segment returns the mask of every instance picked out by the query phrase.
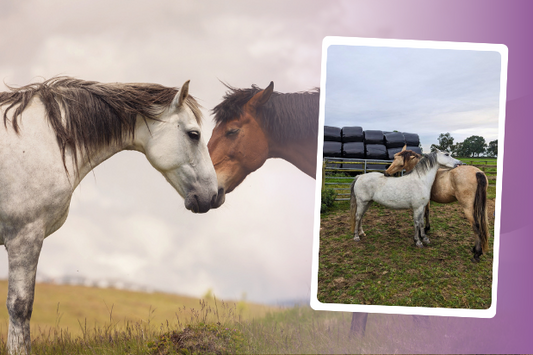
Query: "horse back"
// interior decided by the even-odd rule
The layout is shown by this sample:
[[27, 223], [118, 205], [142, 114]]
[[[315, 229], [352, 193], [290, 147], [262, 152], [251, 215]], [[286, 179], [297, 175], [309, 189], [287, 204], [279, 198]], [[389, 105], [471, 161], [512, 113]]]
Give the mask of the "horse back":
[[463, 165], [450, 170], [443, 169], [439, 169], [434, 183], [432, 189], [431, 196], [431, 200], [440, 203], [450, 203], [458, 200], [461, 201], [473, 201], [478, 183], [476, 176], [477, 172], [485, 175], [481, 170], [476, 167], [468, 165]]
[[423, 201], [429, 202], [429, 190], [423, 187], [421, 183], [409, 176], [399, 177], [386, 177], [380, 173], [374, 172], [361, 175], [357, 181], [355, 187], [356, 194], [358, 199], [362, 199], [368, 201], [374, 201], [389, 208], [398, 209], [408, 209], [413, 208], [414, 204], [418, 205]]
[[[44, 227], [50, 230], [61, 220], [68, 210], [72, 190], [72, 186], [65, 171], [55, 134], [45, 118], [43, 106], [37, 98], [33, 100], [19, 118], [19, 133], [15, 132], [9, 121], [12, 116], [8, 115], [8, 123], [0, 129], [0, 229], [8, 224], [22, 224], [32, 222], [41, 219], [53, 219], [48, 221], [43, 220]], [[3, 118], [5, 105], [0, 111]]]

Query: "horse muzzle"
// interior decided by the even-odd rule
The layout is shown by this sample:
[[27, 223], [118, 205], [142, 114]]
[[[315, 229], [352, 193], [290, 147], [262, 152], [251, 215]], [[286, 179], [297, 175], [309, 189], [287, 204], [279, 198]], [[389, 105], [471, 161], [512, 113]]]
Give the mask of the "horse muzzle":
[[215, 208], [219, 206], [214, 207], [218, 199], [218, 194], [207, 195], [209, 194], [201, 195], [194, 192], [190, 192], [185, 199], [185, 207], [194, 213], [205, 213], [211, 209], [211, 208]]
[[218, 191], [218, 193], [216, 197], [212, 202], [211, 207], [215, 209], [221, 206], [225, 201], [225, 191], [223, 187], [220, 187]]

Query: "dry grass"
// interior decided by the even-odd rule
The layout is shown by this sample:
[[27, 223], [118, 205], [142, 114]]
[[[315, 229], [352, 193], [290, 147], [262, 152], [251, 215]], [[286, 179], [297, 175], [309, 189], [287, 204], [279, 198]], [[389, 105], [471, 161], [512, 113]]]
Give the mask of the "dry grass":
[[[40, 332], [54, 329], [67, 332], [73, 337], [82, 336], [85, 329], [101, 328], [105, 325], [109, 325], [110, 321], [114, 324], [150, 324], [158, 327], [162, 324], [176, 327], [179, 319], [183, 324], [189, 320], [196, 317], [195, 313], [200, 301], [196, 298], [156, 292], [148, 293], [90, 287], [48, 284], [37, 284], [35, 300], [31, 323], [32, 335], [37, 336]], [[236, 310], [237, 315], [244, 319], [261, 317], [277, 308], [257, 304], [237, 302], [239, 306]], [[8, 316], [6, 307], [0, 307], [0, 338], [5, 338], [8, 326]], [[7, 295], [7, 281], [3, 280], [0, 284], [0, 294]], [[205, 321], [215, 320], [210, 318]]]

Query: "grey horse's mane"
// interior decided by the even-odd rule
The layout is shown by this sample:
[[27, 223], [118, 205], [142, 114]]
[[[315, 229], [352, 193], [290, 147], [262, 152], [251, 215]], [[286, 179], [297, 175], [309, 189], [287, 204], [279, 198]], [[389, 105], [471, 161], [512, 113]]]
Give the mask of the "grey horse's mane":
[[[133, 137], [137, 116], [139, 115], [146, 119], [158, 120], [160, 116], [169, 106], [180, 89], [155, 84], [137, 83], [101, 83], [94, 81], [86, 81], [69, 77], [56, 77], [40, 83], [34, 83], [18, 88], [9, 87], [11, 92], [0, 92], [0, 105], [6, 105], [3, 114], [4, 125], [6, 129], [9, 119], [15, 132], [19, 133], [19, 120], [22, 113], [27, 107], [34, 96], [38, 96], [44, 106], [47, 118], [56, 135], [58, 144], [65, 164], [65, 152], [67, 148], [71, 150], [76, 164], [78, 159], [77, 150], [87, 156], [101, 146], [107, 146], [121, 141], [128, 136]], [[190, 94], [184, 103], [192, 110], [198, 123], [201, 123], [201, 112], [197, 102]], [[14, 108], [13, 116], [8, 119], [8, 112]]]
[[418, 175], [422, 174], [432, 169], [437, 163], [437, 151], [434, 151], [428, 154], [422, 154], [421, 158], [410, 173], [416, 172]]

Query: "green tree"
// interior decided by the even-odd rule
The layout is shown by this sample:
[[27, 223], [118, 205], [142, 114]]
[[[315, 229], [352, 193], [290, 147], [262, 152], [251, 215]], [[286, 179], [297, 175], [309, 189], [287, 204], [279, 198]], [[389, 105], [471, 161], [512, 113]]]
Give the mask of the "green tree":
[[462, 146], [463, 151], [467, 155], [462, 156], [473, 157], [477, 156], [478, 157], [485, 152], [487, 145], [484, 138], [480, 136], [475, 136], [475, 135], [467, 138], [463, 141]]
[[450, 136], [452, 135], [448, 132], [444, 134], [441, 133], [438, 138], [439, 145], [432, 144], [430, 148], [431, 151], [434, 151], [438, 149], [438, 150], [451, 152], [452, 150], [454, 138]]
[[488, 146], [486, 150], [487, 155], [488, 155], [491, 157], [497, 157], [498, 153], [498, 140], [494, 140], [494, 141], [489, 142]]
[[463, 144], [464, 143], [458, 143], [452, 146], [452, 155], [458, 157], [467, 157], [469, 153], [464, 149]]

